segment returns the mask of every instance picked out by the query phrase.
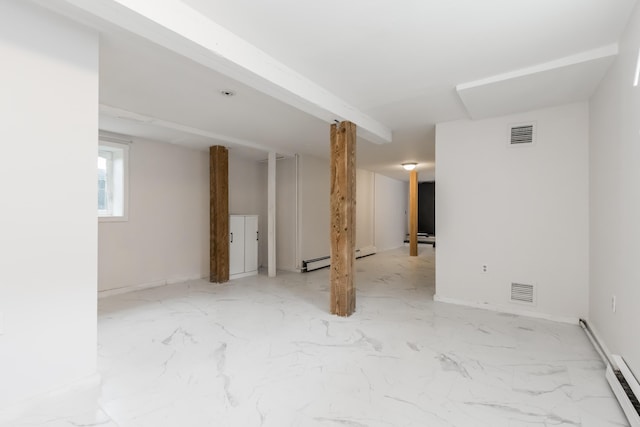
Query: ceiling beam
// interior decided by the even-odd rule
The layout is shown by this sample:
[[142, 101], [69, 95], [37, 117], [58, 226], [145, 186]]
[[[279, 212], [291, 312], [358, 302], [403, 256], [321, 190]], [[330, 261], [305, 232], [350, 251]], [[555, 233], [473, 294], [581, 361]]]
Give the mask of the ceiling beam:
[[38, 3], [72, 16], [75, 8], [84, 18], [87, 14], [123, 28], [171, 50], [307, 113], [329, 123], [336, 121], [351, 121], [357, 125], [360, 137], [374, 143], [387, 143], [392, 141], [391, 130], [337, 96], [269, 55], [182, 2], [175, 0], [156, 1], [140, 0], [49, 0]]
[[[225, 145], [230, 148], [237, 147], [237, 146], [250, 148], [266, 152], [274, 151], [273, 147], [269, 147], [255, 142], [226, 135], [220, 134], [162, 119], [103, 104], [99, 104], [99, 113], [114, 118], [128, 120], [146, 125], [150, 125], [202, 137], [208, 138], [212, 140], [212, 145], [218, 144]], [[294, 157], [296, 153], [280, 149], [275, 149], [278, 154], [287, 157]]]

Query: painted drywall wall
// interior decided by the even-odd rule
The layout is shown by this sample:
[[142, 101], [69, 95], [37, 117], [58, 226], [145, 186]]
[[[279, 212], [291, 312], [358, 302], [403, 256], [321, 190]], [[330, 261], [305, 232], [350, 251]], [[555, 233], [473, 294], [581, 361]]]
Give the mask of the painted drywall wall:
[[382, 251], [392, 249], [403, 246], [408, 227], [407, 204], [408, 206], [408, 182], [399, 181], [379, 174], [375, 174], [375, 245], [378, 251]]
[[310, 156], [299, 156], [299, 181], [300, 243], [300, 254], [301, 260], [308, 260], [329, 255], [329, 243], [330, 221], [329, 209], [330, 197], [330, 172], [328, 160]]
[[0, 114], [2, 121], [0, 128], [4, 161], [0, 173], [0, 193], [2, 197], [2, 220], [0, 224], [0, 317], [3, 321], [0, 336], [0, 407], [90, 377], [96, 372], [97, 270], [96, 167], [98, 115], [98, 34], [27, 2], [7, 0], [0, 2]]
[[255, 215], [259, 214], [261, 206], [261, 189], [260, 185], [263, 180], [260, 171], [260, 162], [247, 158], [234, 152], [234, 150], [229, 150], [229, 208], [230, 214]]
[[[329, 213], [330, 179], [329, 160], [307, 155], [299, 155], [296, 174], [296, 158], [286, 158], [278, 160], [276, 172], [277, 188], [276, 230], [277, 240], [277, 269], [295, 271], [301, 267], [301, 261], [329, 255], [329, 241], [330, 219]], [[406, 212], [408, 184], [364, 170], [358, 169], [356, 173], [356, 242], [357, 248], [376, 247], [379, 232], [383, 250], [402, 246], [407, 224]], [[257, 197], [260, 201], [258, 208], [262, 223], [266, 224], [266, 190], [267, 170], [266, 163], [259, 163], [258, 173], [261, 178]], [[266, 263], [266, 239], [262, 239], [259, 246], [261, 265]]]
[[[640, 49], [640, 7], [636, 6], [621, 40], [619, 54], [590, 102], [590, 314], [590, 322], [611, 352], [622, 355], [636, 376], [640, 379], [640, 342], [636, 337], [634, 328], [640, 324], [640, 274], [638, 268], [638, 256], [640, 252], [640, 107], [640, 86], [634, 86]], [[616, 296], [616, 312], [612, 310], [611, 298]]]
[[362, 249], [375, 247], [375, 173], [361, 169], [356, 169], [356, 249]]
[[178, 282], [207, 276], [209, 272], [209, 172], [208, 153], [165, 143], [137, 139], [129, 148], [129, 197], [128, 220], [123, 222], [100, 222], [98, 238], [98, 283], [100, 291], [141, 286], [147, 286]]
[[[588, 104], [580, 103], [515, 115], [476, 121], [460, 121], [438, 124], [436, 131], [436, 181], [438, 185], [436, 208], [436, 222], [438, 226], [438, 255], [436, 261], [436, 295], [441, 300], [484, 305], [506, 311], [526, 312], [574, 322], [588, 312]], [[508, 146], [509, 125], [533, 121], [537, 123], [537, 141], [533, 146]], [[511, 282], [534, 284], [537, 290], [537, 305], [529, 306], [509, 302]], [[488, 265], [488, 273], [482, 273], [482, 265]]]
[[[124, 222], [100, 222], [99, 227], [99, 289], [105, 291], [174, 283], [209, 276], [209, 160], [207, 152], [165, 143], [140, 139], [130, 146], [130, 180], [129, 219]], [[260, 176], [259, 163], [229, 151], [229, 214], [260, 214]]]
[[[356, 174], [356, 248], [376, 247], [378, 251], [402, 246], [406, 231], [407, 218], [405, 213], [408, 200], [408, 184], [358, 168]], [[330, 193], [330, 169], [328, 160], [306, 155], [299, 158], [299, 189], [300, 259], [306, 260], [329, 255], [329, 241], [330, 219], [329, 213]]]
[[[297, 231], [296, 233], [297, 200], [296, 181], [297, 183], [296, 161], [296, 157], [290, 157], [277, 160], [276, 167], [276, 268], [279, 270], [296, 271], [297, 267], [296, 259]], [[266, 164], [265, 166], [265, 178], [266, 176]]]

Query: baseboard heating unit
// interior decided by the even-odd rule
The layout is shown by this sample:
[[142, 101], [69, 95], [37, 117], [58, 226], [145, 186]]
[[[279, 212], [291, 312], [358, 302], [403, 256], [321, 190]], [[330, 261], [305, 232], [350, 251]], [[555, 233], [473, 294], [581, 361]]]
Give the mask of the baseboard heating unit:
[[622, 408], [631, 426], [632, 427], [640, 427], [640, 403], [637, 398], [640, 397], [640, 385], [622, 358], [617, 355], [611, 355], [616, 367], [614, 367], [610, 364], [607, 366], [606, 375], [607, 380]]
[[587, 323], [587, 322], [581, 319], [580, 323], [589, 338], [607, 366], [605, 375], [608, 382], [627, 418], [631, 427], [640, 427], [640, 403], [638, 399], [640, 396], [640, 385], [635, 377], [621, 356], [613, 354], [609, 357], [601, 344]]
[[[302, 272], [308, 272], [327, 267], [330, 265], [330, 256], [321, 257], [302, 261]], [[357, 249], [355, 255], [356, 259], [372, 255], [376, 253], [376, 247], [365, 247], [367, 248]]]

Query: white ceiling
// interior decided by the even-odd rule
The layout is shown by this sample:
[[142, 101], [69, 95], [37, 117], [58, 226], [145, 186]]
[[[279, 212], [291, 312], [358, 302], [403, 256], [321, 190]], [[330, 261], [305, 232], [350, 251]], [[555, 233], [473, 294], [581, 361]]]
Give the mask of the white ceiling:
[[[171, 4], [189, 5], [207, 22], [215, 22], [272, 57], [393, 131], [392, 143], [377, 145], [358, 140], [358, 166], [401, 179], [407, 178], [398, 164], [404, 161], [418, 161], [421, 180], [433, 179], [435, 122], [483, 117], [589, 99], [615, 54], [589, 56], [589, 52], [614, 47], [620, 36], [636, 0], [405, 0], [401, 1], [365, 0], [306, 2], [295, 0], [173, 0]], [[232, 66], [218, 69], [181, 56], [174, 44], [167, 49], [125, 31], [103, 29], [101, 53], [100, 103], [159, 120], [142, 125], [103, 114], [101, 125], [111, 131], [144, 135], [147, 127], [154, 138], [204, 148], [215, 139], [202, 136], [215, 134], [226, 145], [252, 145], [247, 154], [259, 157], [259, 148], [328, 157], [329, 122], [299, 109], [295, 102], [282, 101], [265, 94], [263, 83], [253, 85]], [[133, 0], [93, 0], [97, 3], [135, 4]], [[238, 95], [228, 99], [218, 94], [221, 89], [233, 89]], [[188, 131], [177, 131], [166, 123], [184, 126]], [[76, 7], [83, 7], [80, 1], [65, 0]], [[169, 129], [162, 139], [162, 129]]]

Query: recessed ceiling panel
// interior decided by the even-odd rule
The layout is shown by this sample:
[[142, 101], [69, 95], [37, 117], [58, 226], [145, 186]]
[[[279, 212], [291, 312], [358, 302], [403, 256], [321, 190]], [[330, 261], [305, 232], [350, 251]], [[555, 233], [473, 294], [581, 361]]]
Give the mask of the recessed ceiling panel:
[[469, 83], [458, 85], [457, 91], [471, 119], [479, 119], [510, 114], [588, 100], [594, 92], [617, 54], [617, 46], [605, 48], [587, 58], [581, 55], [578, 60], [571, 58], [537, 66]]

